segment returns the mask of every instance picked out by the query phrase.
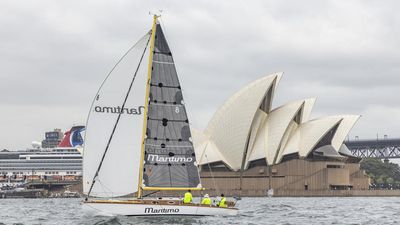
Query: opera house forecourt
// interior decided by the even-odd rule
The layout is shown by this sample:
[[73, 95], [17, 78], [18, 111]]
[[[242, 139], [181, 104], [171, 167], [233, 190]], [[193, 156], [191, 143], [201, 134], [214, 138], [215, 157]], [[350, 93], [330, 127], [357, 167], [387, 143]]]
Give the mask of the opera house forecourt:
[[315, 102], [315, 98], [294, 101], [276, 108], [271, 108], [273, 98], [283, 73], [276, 73], [257, 80], [244, 87], [229, 98], [214, 114], [204, 131], [192, 130], [193, 139], [195, 147], [197, 161], [201, 168], [200, 173], [203, 185], [212, 194], [225, 193], [229, 195], [254, 196], [266, 196], [269, 189], [273, 189], [274, 196], [328, 196], [353, 195], [357, 191], [368, 190], [369, 184], [369, 179], [359, 165], [361, 159], [353, 157], [343, 142], [360, 115], [337, 115], [318, 118], [309, 118]]

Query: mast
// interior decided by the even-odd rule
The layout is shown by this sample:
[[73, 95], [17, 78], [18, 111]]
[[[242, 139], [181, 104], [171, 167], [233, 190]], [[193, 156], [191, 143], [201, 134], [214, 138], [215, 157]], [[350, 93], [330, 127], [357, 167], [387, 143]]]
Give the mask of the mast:
[[154, 51], [155, 38], [157, 19], [160, 16], [154, 15], [153, 18], [152, 32], [151, 35], [150, 46], [149, 51], [148, 72], [147, 76], [146, 89], [144, 108], [143, 124], [142, 133], [141, 151], [140, 162], [139, 174], [138, 187], [137, 198], [141, 198], [142, 196], [142, 190], [143, 174], [144, 156], [145, 142], [147, 123], [147, 115], [149, 100], [150, 85], [151, 79], [152, 64]]

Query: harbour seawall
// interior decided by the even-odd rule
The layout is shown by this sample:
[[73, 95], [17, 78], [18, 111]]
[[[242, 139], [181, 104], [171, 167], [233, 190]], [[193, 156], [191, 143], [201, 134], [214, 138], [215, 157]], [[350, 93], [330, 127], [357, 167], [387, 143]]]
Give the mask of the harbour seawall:
[[[322, 190], [304, 191], [292, 190], [290, 191], [274, 190], [274, 197], [400, 197], [400, 190]], [[253, 197], [267, 197], [267, 190], [263, 191], [249, 190], [222, 190], [218, 191], [212, 190], [207, 190], [202, 193], [207, 193], [212, 196], [218, 196], [221, 192], [228, 196]], [[199, 196], [199, 193], [194, 193], [195, 196]]]
[[[314, 190], [310, 191], [288, 190], [274, 190], [274, 197], [400, 197], [400, 190]], [[267, 197], [267, 190], [241, 190], [243, 191], [227, 189], [223, 190], [208, 189], [202, 192], [198, 191], [193, 191], [193, 196], [198, 197], [202, 196], [206, 193], [212, 196], [219, 196], [222, 192], [225, 196], [234, 197]], [[184, 191], [180, 192], [159, 192], [152, 194], [147, 196], [156, 197], [168, 196], [175, 197], [183, 197]], [[148, 194], [152, 192], [147, 192]]]
[[400, 190], [334, 190], [312, 191], [285, 191], [279, 190], [274, 192], [274, 196], [280, 197], [381, 197], [399, 197], [400, 195]]
[[[400, 197], [400, 190], [328, 190], [278, 190], [274, 190], [274, 197]], [[41, 189], [40, 194], [38, 189], [31, 189], [28, 194], [24, 194], [21, 192], [17, 195], [9, 193], [2, 198], [44, 198], [61, 197], [63, 193], [67, 190], [79, 193], [82, 197], [82, 183], [74, 183], [76, 184], [56, 188], [58, 189]], [[241, 190], [237, 189], [230, 189], [226, 186], [225, 188], [216, 190], [212, 188], [208, 188], [202, 192], [198, 191], [193, 191], [193, 196], [200, 197], [206, 193], [212, 196], [218, 196], [222, 193], [231, 197], [235, 196], [246, 197], [267, 197], [267, 189], [262, 190], [260, 189], [245, 189]], [[161, 191], [163, 192], [146, 191], [145, 194], [150, 194], [147, 196], [156, 197], [170, 196], [175, 197], [183, 197], [185, 191]], [[130, 195], [130, 197], [134, 197], [136, 195]]]

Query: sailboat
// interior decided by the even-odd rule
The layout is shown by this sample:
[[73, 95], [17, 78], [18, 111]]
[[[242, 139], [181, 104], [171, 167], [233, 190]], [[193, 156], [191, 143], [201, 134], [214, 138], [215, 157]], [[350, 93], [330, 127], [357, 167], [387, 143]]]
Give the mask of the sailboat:
[[[180, 84], [175, 67], [173, 57], [158, 19], [159, 15], [154, 15], [152, 29], [139, 40], [118, 62], [108, 75], [101, 85], [93, 100], [86, 124], [85, 143], [83, 157], [83, 190], [87, 197], [83, 202], [84, 207], [107, 214], [116, 215], [136, 216], [193, 215], [199, 216], [216, 215], [236, 215], [239, 210], [229, 203], [227, 208], [192, 203], [184, 204], [180, 198], [146, 198], [144, 192], [171, 191], [200, 191], [204, 189], [201, 185], [187, 114]], [[133, 193], [137, 193], [135, 197], [129, 197]]]

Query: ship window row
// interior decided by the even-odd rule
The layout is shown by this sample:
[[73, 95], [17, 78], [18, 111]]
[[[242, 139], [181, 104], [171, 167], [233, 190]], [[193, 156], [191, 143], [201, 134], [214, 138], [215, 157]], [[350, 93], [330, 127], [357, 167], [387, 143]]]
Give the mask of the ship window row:
[[59, 164], [39, 164], [29, 165], [23, 164], [19, 165], [13, 164], [15, 165], [1, 165], [0, 163], [0, 168], [27, 168], [44, 167], [52, 167], [50, 168], [59, 167], [69, 167], [73, 166], [78, 167], [82, 167], [82, 164], [76, 163], [61, 163]]
[[19, 167], [21, 168], [0, 168], [0, 172], [3, 171], [17, 171], [15, 170], [22, 171], [30, 171], [34, 170], [35, 171], [55, 170], [77, 170], [81, 171], [82, 169], [82, 167], [58, 167], [54, 168], [44, 167], [39, 167], [34, 169], [30, 168], [23, 168]]
[[12, 153], [6, 152], [8, 153], [2, 153], [0, 152], [1, 159], [2, 157], [3, 159], [5, 155], [6, 156], [18, 158], [35, 157], [52, 157], [56, 156], [61, 157], [82, 157], [82, 154], [78, 153], [62, 153], [64, 154], [56, 153], [50, 153], [46, 154], [40, 153], [41, 154], [27, 153]]
[[82, 164], [82, 160], [54, 160], [48, 161], [44, 160], [30, 161], [16, 160], [14, 161], [0, 161], [0, 165], [5, 164], [25, 164], [29, 165], [33, 164], [48, 163], [46, 164], [51, 163], [55, 164], [64, 163], [78, 163]]
[[27, 161], [23, 160], [0, 160], [0, 165], [3, 164], [26, 164], [43, 163], [82, 163], [82, 161], [81, 159], [78, 159], [74, 160], [31, 160]]
[[[46, 176], [48, 173], [49, 175], [52, 174], [59, 174], [60, 172], [60, 171], [49, 171], [45, 171]], [[66, 172], [67, 175], [73, 175], [78, 174], [79, 170], [78, 172], [76, 171], [67, 171]], [[27, 173], [25, 172], [23, 172], [19, 171], [17, 172], [12, 172], [12, 175], [23, 175]], [[9, 174], [9, 172], [0, 172], [0, 175], [4, 175], [2, 176]], [[33, 174], [37, 174], [37, 172], [33, 172]], [[62, 172], [65, 172], [65, 171], [61, 171]]]
[[82, 164], [80, 163], [42, 163], [40, 164], [32, 164], [28, 165], [24, 164], [12, 164], [6, 165], [8, 164], [2, 165], [0, 163], [0, 168], [4, 168], [15, 167], [19, 168], [20, 167], [31, 167], [31, 168], [47, 166], [45, 167], [65, 167], [76, 166], [80, 166], [81, 168]]
[[80, 152], [76, 149], [55, 149], [52, 151], [61, 152]]
[[[59, 174], [59, 171], [46, 171], [45, 174]], [[66, 174], [70, 175], [77, 174], [77, 172], [75, 171], [66, 171]]]
[[48, 172], [46, 170], [45, 174], [59, 174], [59, 172], [58, 171], [54, 171]]
[[17, 152], [13, 154], [26, 155], [81, 155], [81, 153], [77, 152]]
[[[36, 152], [26, 152], [22, 153], [13, 153], [22, 157], [27, 156], [51, 156], [58, 155], [60, 156], [69, 155], [67, 156], [72, 155], [81, 156], [82, 154], [78, 152], [68, 152], [64, 153], [56, 152], [45, 152], [47, 153], [40, 152], [34, 153]], [[12, 153], [7, 153], [10, 154], [14, 154]]]
[[44, 159], [82, 159], [82, 156], [78, 155], [80, 156], [74, 156], [76, 157], [70, 156], [65, 156], [67, 157], [61, 156], [56, 156], [42, 157], [30, 156], [29, 159], [27, 158], [29, 157], [20, 157], [20, 159], [27, 160], [31, 160]]

